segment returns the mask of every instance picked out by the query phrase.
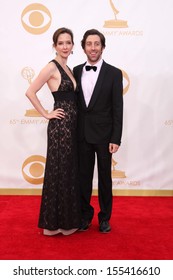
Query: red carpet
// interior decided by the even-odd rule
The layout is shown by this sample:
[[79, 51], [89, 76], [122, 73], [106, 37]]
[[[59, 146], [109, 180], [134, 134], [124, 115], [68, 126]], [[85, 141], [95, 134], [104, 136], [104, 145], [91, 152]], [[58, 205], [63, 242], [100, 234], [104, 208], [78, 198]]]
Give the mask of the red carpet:
[[113, 213], [111, 221], [112, 231], [108, 234], [102, 234], [98, 232], [97, 216], [98, 208], [97, 197], [92, 197], [92, 203], [95, 208], [95, 215], [92, 226], [87, 232], [78, 232], [70, 236], [65, 236], [59, 235], [52, 237], [47, 237], [42, 235], [41, 230], [37, 228], [37, 224], [40, 200], [40, 196], [0, 196], [0, 260], [44, 260], [48, 259], [53, 260], [124, 260], [173, 260], [173, 197], [114, 197], [114, 202]]

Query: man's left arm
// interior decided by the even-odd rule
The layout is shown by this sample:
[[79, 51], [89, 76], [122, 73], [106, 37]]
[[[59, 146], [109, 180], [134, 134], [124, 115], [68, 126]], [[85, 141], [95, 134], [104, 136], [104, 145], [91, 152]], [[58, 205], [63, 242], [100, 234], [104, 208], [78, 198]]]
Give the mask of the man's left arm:
[[112, 132], [109, 149], [111, 153], [113, 153], [117, 151], [121, 143], [122, 130], [123, 124], [123, 77], [122, 72], [120, 69], [116, 69], [116, 73], [112, 91], [112, 111], [113, 125]]

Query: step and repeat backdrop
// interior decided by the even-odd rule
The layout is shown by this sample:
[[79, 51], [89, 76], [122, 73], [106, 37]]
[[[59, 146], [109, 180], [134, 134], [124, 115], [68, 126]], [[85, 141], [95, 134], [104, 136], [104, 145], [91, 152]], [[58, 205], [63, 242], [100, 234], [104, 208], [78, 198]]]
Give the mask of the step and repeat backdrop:
[[[29, 85], [49, 61], [55, 57], [55, 52], [52, 46], [52, 35], [57, 28], [65, 26], [73, 30], [75, 42], [74, 51], [68, 61], [68, 65], [72, 68], [86, 59], [80, 44], [83, 34], [87, 29], [96, 28], [104, 34], [106, 39], [106, 47], [103, 54], [103, 60], [123, 70], [124, 100], [124, 121], [122, 143], [121, 147], [117, 153], [113, 155], [112, 164], [112, 176], [114, 193], [126, 195], [173, 195], [173, 46], [172, 33], [173, 19], [172, 15], [173, 7], [173, 0], [140, 0], [109, 0], [69, 0], [35, 1], [20, 0], [12, 1], [7, 0], [4, 6], [4, 1], [0, 1], [0, 61], [1, 113], [0, 120], [1, 124], [0, 165], [0, 194], [41, 194], [46, 157], [47, 139], [47, 121], [38, 114], [27, 99], [25, 93]], [[38, 93], [39, 99], [48, 111], [52, 109], [53, 99], [46, 85]], [[95, 168], [93, 188], [97, 193], [97, 169]]]

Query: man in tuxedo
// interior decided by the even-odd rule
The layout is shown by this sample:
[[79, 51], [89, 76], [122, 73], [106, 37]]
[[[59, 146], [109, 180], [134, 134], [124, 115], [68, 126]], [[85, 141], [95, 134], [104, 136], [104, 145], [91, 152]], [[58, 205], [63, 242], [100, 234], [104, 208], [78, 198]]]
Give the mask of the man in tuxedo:
[[90, 203], [92, 192], [92, 185], [95, 160], [95, 153], [97, 156], [98, 182], [98, 194], [100, 210], [98, 214], [99, 232], [106, 233], [111, 231], [110, 221], [112, 209], [112, 187], [111, 168], [112, 154], [118, 151], [121, 141], [123, 113], [123, 96], [122, 73], [120, 69], [106, 63], [102, 58], [102, 53], [105, 47], [105, 36], [97, 30], [93, 29], [86, 31], [81, 42], [82, 47], [87, 57], [87, 62], [77, 66], [74, 69], [74, 75], [78, 84], [78, 125], [79, 171], [79, 178], [81, 193], [82, 221], [80, 230], [83, 231], [88, 229], [91, 224], [92, 219], [94, 215], [94, 209]]

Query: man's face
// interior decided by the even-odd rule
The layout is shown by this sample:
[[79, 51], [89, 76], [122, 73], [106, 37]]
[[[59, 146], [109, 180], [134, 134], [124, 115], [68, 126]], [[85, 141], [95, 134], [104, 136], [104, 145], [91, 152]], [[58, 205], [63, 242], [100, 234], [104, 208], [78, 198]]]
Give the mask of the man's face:
[[85, 48], [84, 51], [87, 56], [89, 63], [94, 64], [98, 61], [99, 61], [102, 55], [103, 49], [100, 38], [98, 35], [89, 35], [86, 40], [85, 44]]

